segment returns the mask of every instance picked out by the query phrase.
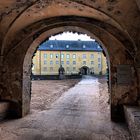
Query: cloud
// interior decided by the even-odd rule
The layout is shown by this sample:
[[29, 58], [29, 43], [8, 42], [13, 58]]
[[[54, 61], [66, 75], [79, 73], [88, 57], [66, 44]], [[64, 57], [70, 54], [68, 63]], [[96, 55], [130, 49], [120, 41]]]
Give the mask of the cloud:
[[64, 32], [64, 33], [53, 36], [50, 37], [49, 40], [56, 40], [54, 39], [59, 40], [77, 40], [88, 41], [92, 41], [90, 40], [95, 41], [95, 39], [91, 39], [91, 37], [86, 35], [87, 34], [81, 34], [70, 32]]

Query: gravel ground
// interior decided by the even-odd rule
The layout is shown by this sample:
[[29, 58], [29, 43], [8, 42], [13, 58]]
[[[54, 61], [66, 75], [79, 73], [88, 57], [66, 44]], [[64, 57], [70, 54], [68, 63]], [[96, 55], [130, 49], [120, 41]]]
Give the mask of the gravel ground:
[[104, 113], [108, 112], [108, 115], [110, 111], [109, 98], [108, 87], [106, 78], [104, 77], [100, 77], [99, 79], [98, 77], [99, 87], [99, 98], [100, 108], [100, 112]]
[[80, 81], [80, 78], [79, 80], [77, 79], [71, 79], [67, 80], [40, 80], [32, 81], [32, 89], [31, 106], [31, 113], [36, 113], [34, 112], [42, 111], [48, 109], [49, 109], [50, 105], [62, 95], [66, 91], [70, 88], [72, 87]]
[[102, 78], [98, 78], [87, 76], [79, 82], [79, 80], [73, 80], [51, 81], [52, 80], [46, 81], [32, 81], [32, 92], [31, 113], [24, 117], [24, 118], [12, 120], [8, 120], [0, 124], [0, 140], [132, 140], [126, 125], [121, 123], [115, 123], [110, 121], [110, 110], [108, 102], [108, 98], [109, 96], [107, 86], [106, 79]]
[[[31, 113], [35, 113], [40, 111], [47, 110], [49, 109], [51, 104], [61, 96], [69, 89], [77, 84], [80, 80], [76, 79], [71, 79], [67, 80], [40, 80], [32, 81], [32, 89], [31, 106]], [[100, 77], [99, 79], [98, 77], [99, 87], [99, 92], [100, 100], [99, 98], [100, 106], [100, 111], [103, 113], [110, 111], [109, 108], [110, 106], [108, 104], [109, 95], [107, 86], [108, 86], [105, 78], [104, 77]]]

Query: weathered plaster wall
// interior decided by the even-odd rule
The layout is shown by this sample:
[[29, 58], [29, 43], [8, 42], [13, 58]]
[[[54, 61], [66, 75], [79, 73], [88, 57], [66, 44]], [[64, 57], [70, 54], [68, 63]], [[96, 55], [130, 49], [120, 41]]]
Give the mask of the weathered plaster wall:
[[[71, 15], [75, 15], [79, 14], [81, 17], [83, 12], [85, 16], [88, 16], [95, 17], [107, 22], [112, 22], [112, 18], [114, 21], [113, 25], [123, 29], [123, 31], [127, 33], [133, 41], [134, 43], [137, 39], [137, 35], [139, 27], [139, 19], [140, 21], [139, 12], [135, 0], [110, 0], [104, 0], [100, 1], [96, 0], [90, 0], [86, 1], [82, 0], [70, 0], [66, 1], [60, 0], [40, 0], [38, 1], [34, 0], [26, 1], [28, 0], [9, 1], [5, 2], [1, 0], [0, 4], [1, 6], [0, 10], [1, 16], [1, 31], [5, 37], [9, 30], [15, 26], [16, 28], [13, 29], [16, 35], [16, 30], [18, 30], [24, 27], [28, 24], [28, 25], [32, 23], [48, 17], [56, 16], [56, 12], [58, 16], [66, 14], [69, 14], [72, 9], [72, 11]], [[135, 24], [133, 24], [133, 21], [135, 21]], [[9, 33], [13, 36], [11, 32]], [[28, 21], [29, 19], [30, 23]], [[19, 22], [19, 24], [16, 23]]]
[[[7, 95], [6, 97], [5, 92], [2, 96], [4, 99], [11, 100], [17, 104], [18, 110], [17, 110], [21, 117], [27, 114], [29, 110], [30, 98], [30, 85], [31, 63], [31, 57], [33, 54], [33, 52], [27, 52], [28, 49], [30, 45], [33, 41], [33, 37], [29, 35], [31, 34], [30, 33], [37, 28], [37, 32], [41, 35], [44, 31], [49, 30], [55, 28], [57, 34], [57, 28], [62, 25], [62, 30], [61, 32], [67, 28], [63, 27], [64, 26], [68, 26], [69, 24], [75, 26], [81, 27], [91, 33], [98, 37], [104, 44], [108, 52], [110, 58], [111, 72], [111, 82], [112, 80], [111, 89], [111, 98], [112, 98], [111, 102], [113, 106], [113, 109], [119, 105], [121, 105], [125, 103], [130, 104], [134, 104], [137, 99], [137, 90], [135, 81], [134, 79], [133, 85], [129, 86], [121, 86], [117, 85], [116, 80], [116, 73], [117, 65], [122, 64], [133, 64], [133, 58], [126, 54], [128, 53], [123, 45], [109, 33], [99, 27], [96, 27], [92, 22], [89, 24], [86, 19], [83, 18], [83, 21], [78, 21], [74, 19], [76, 18], [71, 18], [67, 17], [67, 19], [53, 20], [47, 24], [44, 25], [42, 21], [40, 24], [35, 25], [31, 25], [32, 29], [33, 30], [28, 30], [28, 32], [21, 32], [17, 34], [18, 38], [16, 38], [14, 42], [19, 41], [21, 40], [20, 44], [10, 50], [5, 59], [4, 64], [6, 67], [6, 71], [4, 77], [4, 81], [5, 81], [4, 85], [8, 85], [10, 86], [6, 87], [7, 91]], [[26, 53], [30, 56], [30, 60], [25, 64], [29, 66], [30, 67], [25, 67], [29, 69], [23, 69], [24, 58]], [[127, 93], [129, 93], [127, 97], [122, 100], [122, 96], [126, 94]], [[118, 111], [114, 112], [113, 113], [113, 114], [118, 113]], [[40, 32], [39, 29], [41, 23], [42, 25], [40, 29]], [[17, 62], [13, 64], [14, 60], [15, 61]], [[51, 24], [55, 22], [55, 25]], [[34, 46], [35, 50], [37, 46]], [[47, 29], [43, 30], [41, 30], [45, 28]], [[17, 57], [18, 55], [18, 61], [17, 59], [16, 61]], [[23, 36], [24, 40], [22, 40]], [[36, 35], [36, 33], [33, 34]], [[26, 37], [29, 36], [31, 37]]]
[[[81, 28], [86, 30], [93, 35], [97, 37], [99, 42], [102, 42], [108, 53], [110, 58], [111, 80], [111, 93], [112, 115], [115, 118], [121, 117], [119, 113], [119, 107], [123, 104], [137, 104], [138, 96], [140, 85], [138, 85], [140, 80], [139, 64], [140, 52], [139, 48], [140, 42], [140, 12], [138, 6], [139, 2], [134, 0], [104, 0], [100, 1], [96, 0], [70, 0], [66, 1], [62, 0], [28, 0], [19, 0], [7, 1], [1, 0], [0, 3], [0, 71], [0, 100], [9, 100], [13, 102], [13, 107], [19, 116], [24, 116], [29, 112], [30, 96], [30, 82], [31, 64], [31, 60], [24, 65], [24, 59], [27, 53], [30, 60], [33, 53], [33, 51], [29, 52], [29, 47], [35, 39], [39, 37], [44, 33], [53, 29], [57, 32], [53, 34], [61, 32], [58, 29], [60, 26], [62, 31], [66, 30], [66, 26], [77, 26], [71, 30], [77, 30], [76, 27], [81, 27]], [[131, 85], [121, 86], [117, 84], [117, 66], [121, 64], [128, 64], [132, 66], [132, 81]], [[34, 49], [30, 49], [33, 50], [38, 46], [34, 46]], [[78, 32], [82, 31], [78, 28]]]

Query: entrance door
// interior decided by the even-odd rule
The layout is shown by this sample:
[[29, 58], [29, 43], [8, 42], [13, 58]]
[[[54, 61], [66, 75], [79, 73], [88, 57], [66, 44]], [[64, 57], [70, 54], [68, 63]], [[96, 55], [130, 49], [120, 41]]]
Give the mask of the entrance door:
[[87, 75], [87, 68], [83, 68], [83, 75]]
[[88, 75], [88, 67], [82, 67], [81, 70], [81, 74], [84, 75]]

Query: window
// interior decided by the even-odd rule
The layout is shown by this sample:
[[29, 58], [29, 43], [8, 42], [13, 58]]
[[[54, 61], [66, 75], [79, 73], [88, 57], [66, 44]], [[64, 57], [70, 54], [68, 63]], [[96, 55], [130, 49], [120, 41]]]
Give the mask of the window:
[[59, 63], [59, 61], [56, 61], [57, 66]]
[[83, 54], [83, 59], [86, 59], [86, 54]]
[[93, 59], [94, 58], [94, 54], [91, 54], [91, 57], [89, 58]]
[[66, 45], [66, 48], [69, 48], [69, 45]]
[[50, 48], [53, 48], [53, 45], [51, 43]]
[[86, 48], [86, 45], [83, 45], [83, 48]]
[[47, 54], [44, 54], [44, 59], [48, 58], [47, 57]]
[[73, 61], [73, 65], [76, 65], [76, 61]]
[[101, 64], [98, 64], [98, 68], [101, 68]]
[[94, 67], [91, 67], [92, 72], [94, 72]]
[[61, 54], [61, 58], [64, 58], [64, 54]]
[[97, 48], [100, 49], [101, 48], [98, 44]]
[[59, 58], [59, 54], [56, 54], [56, 58]]
[[101, 58], [98, 58], [98, 62], [101, 62]]
[[44, 64], [47, 64], [47, 62], [48, 61], [44, 60]]
[[76, 54], [73, 54], [73, 59], [76, 59]]
[[64, 61], [61, 61], [61, 64], [64, 65]]
[[68, 61], [65, 63], [68, 65], [71, 63]]
[[73, 67], [73, 71], [76, 71], [76, 67]]
[[91, 61], [91, 65], [95, 64], [94, 63], [94, 61]]
[[53, 54], [50, 54], [50, 58], [53, 58]]
[[50, 67], [50, 71], [52, 72], [53, 71], [53, 67]]
[[69, 53], [68, 55], [67, 53], [66, 58], [69, 59], [70, 57]]
[[68, 67], [65, 69], [68, 71], [70, 71], [70, 68]]
[[53, 61], [50, 61], [50, 65], [53, 65]]
[[83, 65], [86, 65], [86, 61], [83, 61]]
[[46, 71], [47, 71], [47, 67], [44, 67], [43, 70]]

